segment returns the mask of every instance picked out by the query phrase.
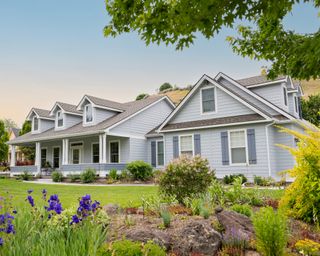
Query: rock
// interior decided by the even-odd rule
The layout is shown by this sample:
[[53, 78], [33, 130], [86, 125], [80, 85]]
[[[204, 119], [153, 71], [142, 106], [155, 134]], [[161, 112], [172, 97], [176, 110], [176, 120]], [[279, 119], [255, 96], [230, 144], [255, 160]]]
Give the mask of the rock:
[[217, 206], [215, 209], [215, 213], [219, 213], [223, 211], [223, 208], [221, 206]]
[[173, 250], [175, 252], [182, 256], [186, 255], [216, 255], [220, 247], [222, 242], [222, 238], [220, 234], [212, 228], [208, 221], [202, 220], [193, 220], [188, 222], [178, 230], [176, 232], [176, 238], [174, 239]]
[[119, 205], [115, 204], [108, 204], [104, 206], [103, 205], [103, 210], [109, 215], [114, 215], [119, 213], [120, 209]]
[[125, 232], [125, 237], [130, 240], [134, 241], [138, 241], [146, 243], [150, 240], [155, 241], [153, 242], [165, 248], [168, 250], [170, 247], [170, 236], [164, 232], [160, 230], [153, 230], [149, 228], [141, 227], [135, 227]]
[[245, 256], [261, 256], [258, 252], [249, 250], [245, 252]]
[[237, 238], [237, 239], [249, 241], [253, 239], [254, 237], [254, 231], [252, 222], [247, 216], [231, 211], [230, 211], [225, 210], [220, 212], [216, 213], [216, 216], [221, 225], [224, 227], [223, 239], [228, 240], [233, 238]]

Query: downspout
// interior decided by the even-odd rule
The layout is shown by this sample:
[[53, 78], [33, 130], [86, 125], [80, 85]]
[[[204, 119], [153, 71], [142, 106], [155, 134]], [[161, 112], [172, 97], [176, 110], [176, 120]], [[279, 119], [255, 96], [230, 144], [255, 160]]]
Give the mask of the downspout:
[[266, 135], [266, 139], [267, 153], [268, 169], [269, 177], [271, 177], [271, 170], [270, 155], [270, 151], [269, 138], [269, 134], [268, 130], [269, 126], [272, 126], [275, 122], [274, 120], [273, 122], [265, 126]]

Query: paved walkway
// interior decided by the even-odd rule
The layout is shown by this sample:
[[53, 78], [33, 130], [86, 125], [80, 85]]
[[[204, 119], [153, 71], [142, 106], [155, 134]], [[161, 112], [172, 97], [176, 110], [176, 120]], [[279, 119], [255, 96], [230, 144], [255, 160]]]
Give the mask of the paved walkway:
[[125, 184], [100, 184], [96, 183], [90, 184], [74, 183], [58, 182], [53, 182], [52, 179], [38, 179], [40, 180], [28, 181], [22, 181], [25, 183], [37, 184], [50, 185], [59, 185], [78, 186], [103, 186], [116, 187], [135, 186], [142, 186], [140, 187], [149, 186], [155, 186], [155, 184], [142, 184], [136, 183], [138, 184], [133, 183]]

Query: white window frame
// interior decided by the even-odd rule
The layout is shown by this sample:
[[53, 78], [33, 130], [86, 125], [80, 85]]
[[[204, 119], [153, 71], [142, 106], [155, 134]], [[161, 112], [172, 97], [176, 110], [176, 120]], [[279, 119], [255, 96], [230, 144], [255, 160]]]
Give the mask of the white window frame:
[[[40, 130], [40, 120], [37, 116], [33, 116], [32, 121], [32, 132], [39, 132]], [[38, 121], [38, 125], [37, 130], [34, 129], [35, 125], [34, 127], [34, 120], [37, 119]]]
[[41, 147], [40, 152], [40, 167], [43, 168], [42, 165], [42, 150], [46, 150], [46, 156], [45, 163], [48, 162], [48, 148], [46, 147]]
[[297, 115], [299, 113], [298, 98], [295, 94], [293, 97], [294, 101], [294, 111]]
[[[164, 140], [156, 140], [156, 167], [163, 167], [165, 164], [165, 147]], [[163, 144], [163, 165], [159, 165], [158, 160], [158, 142], [162, 142]]]
[[288, 93], [287, 88], [284, 84], [282, 87], [283, 100], [284, 106], [288, 107]]
[[[217, 91], [215, 86], [206, 86], [200, 89], [200, 114], [203, 115], [208, 115], [217, 113], [217, 93], [216, 93]], [[203, 91], [208, 89], [214, 89], [214, 97], [215, 109], [214, 111], [206, 112], [203, 111], [202, 93], [202, 91]]]
[[59, 168], [57, 169], [60, 169], [61, 165], [61, 155], [62, 151], [61, 153], [61, 147], [59, 146], [56, 146], [52, 147], [52, 168], [54, 168], [54, 149], [60, 148], [59, 149]]
[[190, 137], [191, 135], [192, 145], [192, 155], [194, 158], [194, 151], [195, 153], [194, 146], [194, 134], [182, 134], [184, 135], [179, 135], [179, 156], [180, 156], [182, 155], [181, 150], [181, 137]]
[[[83, 121], [85, 125], [88, 125], [94, 123], [94, 118], [95, 120], [94, 113], [94, 109], [92, 104], [90, 103], [89, 103], [84, 106], [84, 110], [83, 112], [84, 114], [83, 119], [84, 119]], [[88, 106], [91, 107], [92, 111], [92, 120], [88, 122], [87, 121], [87, 109], [86, 109]]]
[[[121, 163], [121, 145], [120, 140], [110, 140], [108, 144], [109, 144], [109, 155], [108, 153], [109, 157], [108, 157], [109, 159], [109, 163]], [[118, 149], [119, 153], [118, 162], [111, 162], [111, 143], [115, 143], [113, 142], [118, 142]]]
[[[64, 115], [62, 111], [63, 110], [58, 110], [56, 113], [56, 128], [59, 129], [63, 129], [65, 125]], [[60, 113], [62, 120], [62, 126], [59, 126], [59, 116], [58, 118], [59, 113]]]
[[[228, 142], [229, 154], [229, 158], [230, 166], [247, 166], [249, 165], [248, 152], [248, 147], [247, 134], [247, 130], [245, 129], [235, 129], [233, 130], [228, 130]], [[246, 161], [245, 163], [232, 163], [232, 157], [231, 142], [231, 138], [230, 134], [233, 132], [241, 132], [239, 131], [244, 132], [245, 141], [245, 145]]]
[[[79, 149], [79, 164], [82, 164], [83, 162], [83, 154], [84, 142], [82, 141], [71, 141], [73, 142], [68, 142], [70, 143], [69, 147], [71, 151], [71, 156], [70, 163], [73, 165], [77, 165], [73, 163], [73, 149]], [[79, 144], [77, 143], [82, 143], [82, 145], [76, 146], [72, 146], [72, 144]]]
[[96, 163], [100, 163], [100, 151], [101, 147], [100, 149], [100, 143], [98, 142], [93, 142], [91, 145], [91, 162], [94, 163], [93, 160], [93, 147], [94, 145], [98, 145], [99, 147], [98, 146], [99, 150], [99, 153], [98, 158], [99, 156], [99, 161]]

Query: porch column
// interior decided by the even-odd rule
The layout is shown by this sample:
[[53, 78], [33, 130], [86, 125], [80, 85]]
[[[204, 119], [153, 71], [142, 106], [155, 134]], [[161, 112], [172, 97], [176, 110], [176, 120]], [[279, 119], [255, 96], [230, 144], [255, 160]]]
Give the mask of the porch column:
[[16, 147], [15, 145], [11, 145], [11, 153], [10, 166], [13, 167], [16, 165]]
[[62, 165], [67, 165], [69, 162], [69, 139], [63, 139], [62, 142]]
[[37, 172], [40, 172], [41, 170], [41, 147], [40, 142], [36, 142], [35, 151], [35, 165], [37, 168]]
[[103, 134], [102, 137], [102, 153], [103, 151], [102, 159], [102, 163], [107, 163], [106, 148], [106, 139], [107, 135], [105, 134]]

